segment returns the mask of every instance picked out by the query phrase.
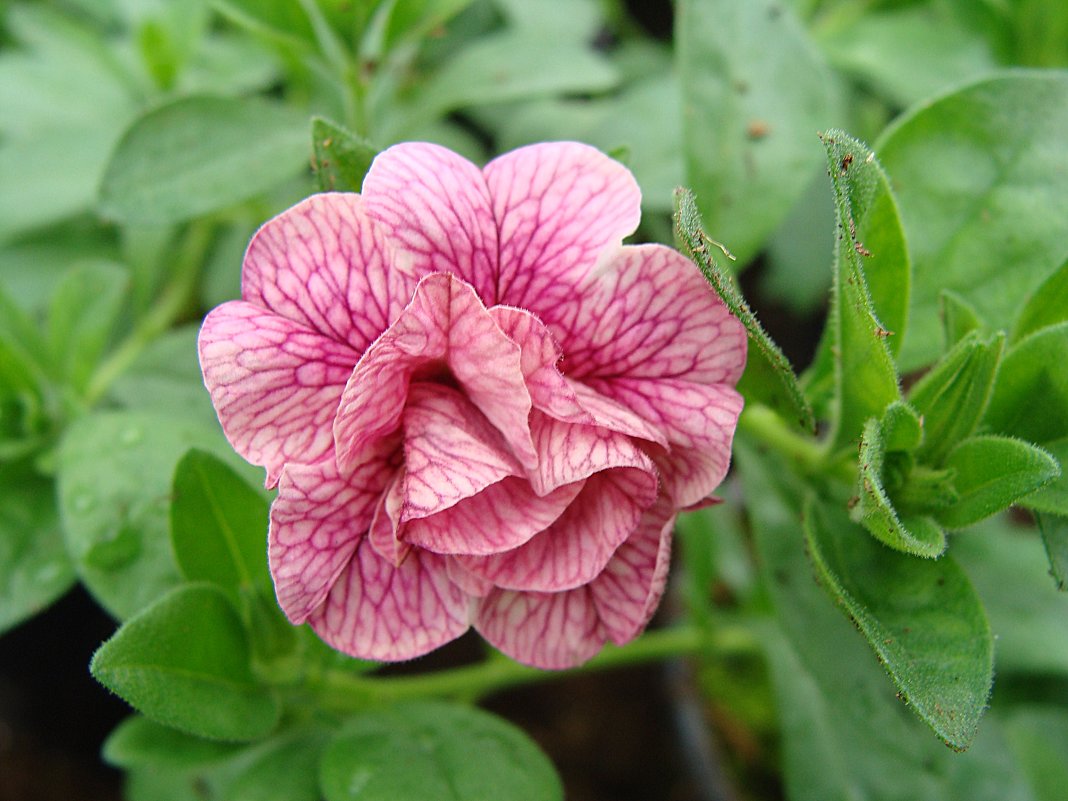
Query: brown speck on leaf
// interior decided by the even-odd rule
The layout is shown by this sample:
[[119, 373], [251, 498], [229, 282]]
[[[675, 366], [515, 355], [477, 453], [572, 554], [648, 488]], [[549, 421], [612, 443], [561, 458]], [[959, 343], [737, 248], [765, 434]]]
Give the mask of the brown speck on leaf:
[[770, 131], [770, 127], [768, 123], [761, 119], [752, 119], [746, 127], [746, 134], [749, 139], [754, 140], [758, 140], [767, 136]]
[[876, 335], [882, 338], [886, 338], [891, 336], [895, 333], [881, 327], [877, 327], [875, 331]]
[[322, 142], [322, 146], [325, 148], [329, 148], [333, 143], [332, 137], [326, 137]]
[[847, 153], [841, 160], [840, 165], [840, 170], [842, 175], [846, 174], [854, 158], [852, 154]]
[[872, 253], [860, 242], [855, 242], [854, 247], [857, 253], [865, 257], [871, 257]]

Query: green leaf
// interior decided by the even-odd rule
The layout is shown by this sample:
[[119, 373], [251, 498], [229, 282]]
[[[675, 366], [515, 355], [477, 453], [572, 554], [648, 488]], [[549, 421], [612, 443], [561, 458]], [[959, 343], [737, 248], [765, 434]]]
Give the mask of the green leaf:
[[924, 442], [917, 452], [916, 457], [931, 464], [940, 465], [950, 450], [975, 431], [986, 409], [993, 388], [1004, 341], [1004, 335], [1000, 333], [985, 340], [976, 332], [972, 332], [959, 341], [944, 357], [911, 388], [908, 398], [909, 402], [923, 418]]
[[1040, 538], [1032, 526], [1013, 525], [1009, 516], [1000, 516], [980, 523], [966, 535], [954, 538], [953, 555], [974, 583], [988, 613], [992, 630], [997, 640], [996, 667], [999, 677], [1019, 676], [1024, 681], [1041, 676], [1068, 676], [1068, 634], [1065, 623], [1068, 618], [1068, 595], [1058, 591], [1047, 578], [1048, 564]]
[[688, 256], [694, 261], [733, 315], [743, 323], [751, 340], [756, 344], [760, 355], [778, 378], [786, 401], [792, 408], [801, 427], [815, 431], [815, 419], [811, 408], [802, 391], [792, 367], [780, 348], [765, 331], [729, 275], [719, 267], [710, 249], [717, 244], [704, 233], [693, 194], [683, 187], [675, 191], [675, 212], [674, 219], [676, 238], [685, 249]]
[[321, 801], [318, 772], [319, 762], [328, 739], [324, 731], [312, 730], [278, 737], [258, 747], [222, 795], [222, 801]]
[[269, 189], [297, 174], [307, 161], [306, 122], [304, 115], [290, 108], [258, 100], [202, 96], [177, 99], [142, 115], [126, 130], [108, 166], [100, 191], [100, 210], [105, 215], [125, 224], [158, 225], [180, 222], [237, 203]]
[[422, 38], [441, 26], [472, 3], [472, 0], [397, 0], [389, 5], [389, 20], [384, 33], [384, 47], [387, 51], [401, 41], [414, 41]]
[[804, 529], [810, 555], [820, 580], [861, 631], [915, 712], [952, 748], [964, 751], [973, 739], [993, 682], [993, 639], [980, 600], [962, 570], [948, 557], [935, 561], [921, 561], [894, 554], [857, 533], [844, 512], [810, 498], [804, 509]]
[[851, 23], [834, 26], [832, 32], [821, 37], [820, 42], [831, 64], [869, 86], [895, 104], [903, 107], [924, 99], [993, 68], [995, 64], [988, 45], [979, 34], [961, 24], [944, 5], [924, 3], [882, 12], [847, 15]]
[[926, 558], [937, 558], [946, 550], [945, 532], [928, 516], [899, 517], [883, 484], [885, 445], [880, 422], [873, 417], [865, 426], [861, 440], [858, 496], [859, 500], [854, 513], [855, 517], [874, 537], [895, 550]]
[[[760, 630], [760, 639], [767, 651], [781, 734], [781, 761], [786, 798], [798, 801], [1031, 801], [1001, 741], [996, 719], [988, 714], [968, 752], [959, 755], [942, 746], [918, 718], [908, 713], [868, 646], [829, 597], [813, 580], [801, 530], [800, 496], [807, 488], [792, 476], [782, 460], [757, 453], [743, 438], [736, 441], [736, 467], [743, 480], [754, 544], [774, 623]], [[933, 564], [896, 556], [925, 568]], [[859, 539], [871, 540], [856, 530]]]
[[128, 621], [94, 654], [90, 667], [93, 676], [151, 720], [197, 736], [230, 741], [252, 740], [270, 732], [278, 722], [281, 707], [271, 692], [255, 682], [249, 666], [249, 652], [245, 632], [235, 610], [222, 592], [208, 585], [190, 584], [177, 588]]
[[102, 748], [103, 759], [114, 767], [131, 768], [141, 766], [158, 766], [190, 767], [222, 760], [234, 754], [242, 746], [197, 737], [155, 722], [139, 715], [129, 717], [110, 733]]
[[983, 322], [979, 317], [973, 306], [956, 293], [949, 290], [942, 290], [939, 294], [939, 312], [942, 322], [945, 351], [951, 349], [971, 331], [984, 328]]
[[359, 192], [365, 175], [378, 151], [370, 143], [341, 126], [321, 117], [314, 117], [312, 123], [313, 155], [313, 166], [320, 191], [333, 191]]
[[1042, 708], [1037, 706], [1013, 711], [1007, 726], [1008, 738], [1014, 753], [1029, 775], [1034, 792], [1034, 801], [1062, 801], [1068, 781], [1068, 761], [1063, 757], [1068, 751], [1068, 714], [1061, 705]]
[[1011, 341], [1014, 343], [1041, 329], [1068, 321], [1068, 261], [1066, 261], [1049, 276], [1033, 293], [1022, 310], [1013, 327]]
[[1042, 448], [1050, 453], [1057, 461], [1061, 468], [1061, 475], [1042, 488], [1020, 499], [1019, 504], [1038, 512], [1068, 517], [1068, 470], [1065, 469], [1068, 464], [1068, 436], [1058, 439], [1042, 443]]
[[74, 267], [62, 280], [52, 297], [49, 312], [48, 326], [49, 342], [53, 361], [62, 377], [79, 391], [85, 390], [96, 366], [107, 347], [124, 304], [129, 286], [129, 273], [121, 266], [106, 262], [96, 262]]
[[194, 448], [187, 452], [178, 463], [174, 473], [172, 503], [170, 513], [171, 539], [177, 564], [186, 580], [207, 581], [228, 589], [269, 587], [266, 550], [268, 503], [261, 493], [249, 485], [229, 466], [210, 453]]
[[790, 9], [773, 0], [754, 0], [740, 4], [731, 0], [684, 0], [677, 4], [675, 21], [676, 61], [682, 91], [685, 182], [695, 190], [706, 228], [733, 251], [744, 266], [788, 213], [819, 167], [819, 153], [811, 134], [833, 123], [835, 100], [831, 74]]
[[[869, 148], [840, 131], [830, 131], [822, 136], [834, 191], [838, 232], [830, 325], [837, 404], [837, 416], [831, 439], [834, 450], [846, 446], [858, 438], [867, 419], [881, 416], [885, 408], [900, 397], [896, 369], [886, 340], [894, 334], [877, 317], [862, 258], [875, 258], [875, 251], [869, 250], [858, 236], [868, 230], [877, 237], [887, 256], [880, 258], [876, 272], [883, 297], [908, 292], [908, 266], [899, 227], [896, 234], [889, 232], [896, 219], [885, 177]], [[886, 308], [896, 315], [899, 331], [904, 325], [904, 311], [887, 303]]]
[[1068, 320], [1036, 331], [1010, 348], [1002, 362], [984, 423], [991, 430], [1020, 437], [1033, 442], [1042, 443], [1068, 435]]
[[901, 401], [893, 401], [884, 412], [881, 424], [885, 452], [896, 451], [913, 452], [922, 444], [924, 433], [923, 424], [919, 415], [907, 404]]
[[434, 702], [423, 702], [368, 712], [349, 722], [326, 750], [321, 765], [321, 785], [326, 801], [419, 801], [430, 798], [454, 801], [473, 799], [507, 799], [511, 801], [550, 801], [563, 798], [563, 791], [550, 761], [526, 735], [510, 724], [486, 712], [467, 707]]
[[315, 42], [315, 35], [308, 17], [301, 9], [300, 4], [287, 0], [214, 0], [214, 4], [222, 14], [237, 23], [259, 34], [276, 40], [309, 45]]
[[1068, 592], [1068, 516], [1058, 515], [1040, 512], [1035, 515], [1042, 536], [1050, 566], [1050, 572], [1057, 584], [1058, 589]]
[[126, 412], [96, 412], [79, 419], [66, 432], [58, 454], [58, 492], [60, 513], [66, 546], [87, 589], [110, 612], [121, 620], [140, 610], [180, 581], [168, 537], [171, 482], [176, 462], [192, 447], [205, 448], [238, 461], [218, 429], [171, 415], [130, 411]]
[[937, 521], [949, 528], [963, 528], [1001, 511], [1028, 494], [1045, 485], [1060, 475], [1060, 468], [1050, 454], [1034, 445], [1013, 438], [987, 435], [975, 437], [964, 441], [951, 451], [945, 460], [945, 467], [955, 471], [954, 485], [959, 495], [957, 502], [936, 513]]
[[35, 474], [26, 463], [0, 464], [0, 484], [4, 489], [3, 502], [0, 506], [0, 633], [35, 615], [68, 590], [75, 580], [74, 570], [64, 547], [55, 506], [55, 490], [53, 482]]
[[604, 91], [613, 88], [619, 80], [610, 63], [583, 43], [513, 31], [506, 31], [484, 37], [465, 47], [435, 71], [396, 112], [400, 115], [389, 122], [381, 139], [386, 140], [399, 138], [423, 121], [435, 119], [459, 108], [571, 93]]
[[916, 108], [889, 127], [877, 147], [895, 189], [915, 268], [910, 317], [913, 327], [901, 353], [901, 369], [910, 370], [932, 362], [938, 353], [938, 297], [944, 288], [960, 294], [993, 329], [1009, 328], [1025, 298], [1031, 295], [1056, 265], [1063, 263], [1068, 232], [1068, 150], [1062, 145], [1068, 138], [1068, 72], [1013, 71], [989, 77]]

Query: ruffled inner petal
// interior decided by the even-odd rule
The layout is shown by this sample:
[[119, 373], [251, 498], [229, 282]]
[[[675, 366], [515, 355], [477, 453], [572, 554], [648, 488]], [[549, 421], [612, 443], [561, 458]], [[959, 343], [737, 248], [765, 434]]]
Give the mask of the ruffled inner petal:
[[392, 457], [396, 450], [396, 443], [384, 443], [384, 447], [362, 464], [355, 474], [343, 477], [339, 474], [332, 458], [328, 457], [313, 465], [288, 464], [282, 473], [278, 495], [271, 507], [268, 547], [269, 564], [279, 603], [289, 619], [296, 624], [302, 623], [323, 600], [367, 531], [384, 490], [396, 472]]
[[515, 456], [523, 464], [537, 463], [528, 424], [531, 401], [523, 380], [520, 348], [502, 332], [470, 286], [451, 274], [434, 274], [420, 282], [412, 301], [395, 323], [369, 348], [352, 373], [342, 395], [333, 428], [339, 462], [342, 467], [358, 462], [364, 449], [399, 428], [410, 383], [416, 371], [442, 364], [474, 405], [502, 435]]
[[353, 349], [297, 323], [244, 301], [231, 301], [216, 308], [206, 318], [200, 331], [198, 346], [201, 368], [224, 432], [236, 451], [249, 461], [267, 468], [267, 486], [274, 486], [285, 462], [314, 463], [334, 448], [330, 426], [347, 381], [360, 355]]
[[395, 267], [395, 256], [383, 229], [366, 214], [364, 200], [357, 194], [330, 193], [311, 196], [264, 224], [253, 238], [246, 253], [242, 275], [242, 298], [345, 344], [360, 353], [390, 325], [409, 300], [416, 282]]
[[675, 516], [671, 501], [663, 497], [656, 504], [646, 511], [633, 534], [619, 548], [603, 572], [588, 586], [603, 629], [615, 644], [624, 644], [637, 636], [649, 622], [658, 605], [666, 584]]
[[334, 648], [358, 658], [385, 661], [397, 661], [411, 659], [433, 650], [463, 634], [470, 626], [471, 604], [467, 595], [449, 579], [445, 557], [414, 548], [398, 567], [381, 557], [365, 538], [360, 543], [324, 601], [308, 618], [308, 622], [321, 638]]
[[548, 592], [569, 590], [588, 583], [601, 573], [617, 549], [634, 530], [645, 509], [655, 501], [657, 490], [656, 476], [646, 471], [631, 469], [613, 469], [599, 472], [585, 480], [582, 491], [562, 515], [550, 526], [516, 549], [485, 557], [457, 557], [466, 569], [503, 589]]
[[517, 661], [543, 669], [565, 669], [579, 665], [591, 658], [604, 645], [606, 634], [597, 613], [589, 588], [585, 587], [558, 593], [540, 593], [494, 590], [478, 602], [474, 624], [483, 637], [504, 653]]
[[496, 302], [529, 309], [538, 314], [569, 297], [576, 285], [593, 269], [605, 248], [617, 246], [636, 229], [640, 218], [641, 192], [629, 170], [590, 146], [572, 142], [540, 143], [511, 151], [490, 162], [484, 170], [500, 238], [500, 275]]
[[388, 148], [377, 156], [364, 180], [362, 193], [367, 211], [388, 233], [392, 243], [399, 253], [398, 268], [416, 281], [434, 272], [451, 272], [473, 286], [483, 300], [490, 305], [496, 303], [498, 236], [488, 190], [481, 172], [476, 166], [446, 148], [428, 143], [401, 143]]

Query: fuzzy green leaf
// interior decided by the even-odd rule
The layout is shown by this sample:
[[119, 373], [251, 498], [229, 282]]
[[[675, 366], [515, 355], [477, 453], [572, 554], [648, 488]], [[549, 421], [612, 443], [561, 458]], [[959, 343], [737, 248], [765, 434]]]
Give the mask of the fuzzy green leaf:
[[783, 352], [766, 332], [727, 272], [721, 269], [710, 250], [717, 245], [703, 230], [693, 193], [681, 187], [675, 190], [675, 210], [674, 219], [676, 239], [699, 268], [733, 315], [743, 323], [752, 342], [756, 345], [761, 358], [778, 378], [786, 401], [791, 407], [801, 427], [811, 431], [815, 431], [815, 420], [812, 410], [801, 389], [795, 372]]
[[993, 678], [993, 639], [980, 600], [964, 573], [949, 557], [934, 561], [923, 561], [896, 554], [860, 535], [843, 511], [809, 497], [804, 509], [804, 527], [810, 555], [820, 580], [861, 631], [912, 708], [952, 748], [963, 751], [971, 743], [991, 689]]
[[314, 157], [313, 166], [320, 191], [360, 192], [365, 175], [378, 151], [370, 143], [343, 127], [321, 117], [314, 117], [312, 123], [312, 133]]
[[945, 461], [945, 467], [954, 471], [954, 486], [960, 498], [953, 504], [937, 512], [936, 517], [941, 524], [952, 529], [966, 527], [1005, 509], [1021, 498], [1047, 484], [1061, 474], [1058, 463], [1050, 454], [1034, 445], [1013, 438], [987, 435], [974, 437], [962, 442], [949, 453]]
[[1068, 516], [1062, 515], [1055, 515], [1041, 512], [1035, 514], [1045, 547], [1050, 565], [1050, 571], [1060, 590], [1068, 592]]
[[944, 290], [939, 293], [939, 312], [942, 322], [944, 342], [944, 349], [948, 351], [969, 333], [974, 330], [983, 328], [983, 323], [973, 306], [958, 294], [950, 290]]
[[468, 707], [425, 701], [366, 713], [348, 723], [328, 747], [321, 762], [321, 786], [327, 801], [420, 801], [431, 798], [447, 801], [467, 801], [471, 799], [508, 799], [512, 801], [559, 801], [564, 795], [551, 762], [523, 732], [492, 714]]
[[1033, 293], [1022, 310], [1012, 330], [1012, 342], [1014, 343], [1043, 328], [1065, 322], [1068, 318], [1068, 261], [1066, 261], [1049, 276]]
[[908, 401], [923, 417], [924, 442], [917, 452], [916, 457], [934, 465], [939, 465], [951, 449], [974, 432], [985, 411], [991, 395], [1004, 341], [1004, 334], [998, 334], [985, 341], [976, 331], [963, 338], [929, 371], [910, 389]]
[[996, 432], [1017, 436], [1032, 442], [1041, 443], [1068, 436], [1068, 320], [1036, 331], [1010, 348], [1003, 360], [984, 421], [986, 427]]
[[272, 692], [256, 683], [249, 665], [249, 647], [240, 619], [225, 594], [209, 585], [187, 584], [176, 589], [128, 621], [95, 653], [90, 668], [95, 678], [153, 721], [197, 736], [230, 741], [251, 740], [269, 733], [279, 721], [280, 707]]
[[102, 748], [102, 756], [107, 763], [117, 767], [130, 768], [141, 766], [155, 766], [191, 767], [220, 760], [232, 755], [240, 746], [235, 744], [204, 739], [155, 722], [138, 714], [126, 719], [110, 733]]
[[[870, 214], [879, 224], [867, 228], [882, 237], [882, 245], [891, 249], [891, 258], [880, 265], [880, 283], [885, 286], [882, 296], [890, 295], [892, 288], [908, 297], [908, 262], [903, 249], [899, 229], [896, 236], [886, 234], [887, 221], [897, 218], [879, 210], [880, 204], [892, 204], [885, 178], [869, 148], [840, 131], [831, 131], [822, 136], [834, 190], [838, 235], [830, 325], [838, 416], [830, 439], [835, 449], [857, 440], [868, 418], [879, 417], [890, 403], [901, 398], [896, 369], [886, 340], [894, 334], [877, 317], [862, 259], [873, 258], [875, 254], [859, 237], [861, 226]], [[904, 326], [904, 314], [897, 308], [899, 327]]]

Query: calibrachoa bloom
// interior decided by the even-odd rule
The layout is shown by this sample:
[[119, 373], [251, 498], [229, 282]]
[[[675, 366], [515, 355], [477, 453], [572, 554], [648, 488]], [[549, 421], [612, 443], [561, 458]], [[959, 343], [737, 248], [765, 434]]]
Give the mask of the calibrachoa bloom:
[[504, 154], [482, 169], [440, 146], [408, 142], [378, 155], [359, 194], [314, 195], [266, 223], [252, 240], [243, 263], [242, 300], [222, 304], [205, 319], [199, 345], [203, 374], [225, 432], [238, 453], [267, 470], [267, 486], [278, 486], [269, 528], [269, 562], [279, 602], [292, 623], [308, 622], [332, 647], [364, 659], [400, 660], [422, 655], [474, 627], [495, 646], [519, 661], [547, 668], [565, 668], [589, 659], [607, 641], [627, 643], [645, 627], [663, 592], [677, 510], [705, 502], [725, 474], [742, 400], [733, 387], [745, 362], [745, 333], [688, 259], [664, 245], [621, 246], [639, 221], [640, 191], [628, 170], [587, 145], [543, 143]]

